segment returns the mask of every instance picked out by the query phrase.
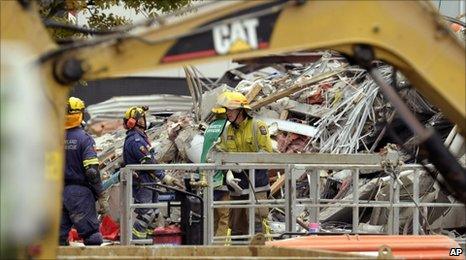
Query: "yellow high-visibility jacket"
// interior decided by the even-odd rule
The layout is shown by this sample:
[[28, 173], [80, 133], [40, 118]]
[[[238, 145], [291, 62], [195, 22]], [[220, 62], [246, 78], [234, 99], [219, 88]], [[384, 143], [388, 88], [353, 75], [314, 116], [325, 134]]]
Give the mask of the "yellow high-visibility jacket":
[[255, 119], [247, 117], [244, 121], [239, 124], [237, 128], [230, 124], [226, 125], [218, 148], [223, 151], [230, 152], [272, 152], [272, 145], [270, 137], [266, 123], [260, 120]]
[[[231, 124], [227, 124], [221, 137], [221, 142], [217, 145], [217, 149], [227, 152], [265, 152], [269, 153], [272, 152], [272, 145], [266, 122], [248, 117], [236, 127]], [[270, 188], [267, 170], [263, 169], [259, 169], [255, 171], [255, 192], [271, 190]], [[241, 179], [239, 184], [243, 191], [238, 193], [230, 189], [232, 196], [237, 196], [249, 193], [249, 184], [247, 171], [233, 173], [235, 177]]]

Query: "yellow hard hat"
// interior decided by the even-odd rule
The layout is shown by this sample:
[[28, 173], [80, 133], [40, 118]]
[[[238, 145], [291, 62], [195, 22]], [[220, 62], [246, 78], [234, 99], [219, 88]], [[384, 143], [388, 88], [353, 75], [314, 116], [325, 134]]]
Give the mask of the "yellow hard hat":
[[71, 97], [68, 99], [67, 106], [67, 113], [65, 123], [65, 129], [70, 129], [75, 127], [80, 126], [83, 119], [83, 112], [85, 108], [85, 104], [84, 103], [81, 99], [75, 97]]
[[226, 109], [246, 109], [250, 110], [251, 108], [247, 99], [243, 94], [239, 92], [227, 91], [225, 92], [224, 92], [218, 96], [216, 105], [212, 110], [213, 113], [221, 114], [226, 112]]
[[[125, 127], [129, 129], [130, 129], [137, 125], [137, 121], [141, 118], [145, 118], [145, 113], [148, 109], [148, 107], [147, 106], [137, 107], [139, 106], [135, 106], [127, 109], [124, 115], [124, 119], [123, 119]], [[147, 126], [145, 126], [139, 125], [144, 128]]]
[[142, 107], [134, 106], [129, 108], [128, 108], [125, 113], [124, 116], [125, 119], [129, 119], [131, 118], [138, 119], [143, 116], [145, 116], [145, 111], [149, 110], [145, 107]]
[[68, 100], [67, 106], [68, 108], [68, 112], [69, 114], [78, 113], [82, 113], [85, 108], [85, 104], [81, 99], [74, 97], [70, 97]]

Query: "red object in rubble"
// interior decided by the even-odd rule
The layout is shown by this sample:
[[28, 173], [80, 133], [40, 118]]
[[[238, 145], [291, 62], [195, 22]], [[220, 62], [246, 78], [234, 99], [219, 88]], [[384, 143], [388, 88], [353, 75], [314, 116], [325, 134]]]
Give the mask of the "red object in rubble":
[[104, 239], [115, 241], [119, 239], [120, 231], [120, 227], [118, 223], [112, 219], [109, 215], [105, 215], [102, 219], [101, 224], [99, 229]]
[[319, 90], [318, 92], [313, 95], [309, 97], [308, 98], [307, 100], [308, 104], [322, 104], [324, 101], [324, 99], [322, 95], [322, 90]]
[[[115, 241], [119, 239], [120, 232], [120, 228], [118, 223], [112, 219], [109, 215], [105, 215], [102, 219], [99, 229], [101, 233], [103, 238], [108, 240]], [[72, 228], [69, 232], [68, 237], [68, 241], [71, 242], [82, 242], [82, 239], [75, 228]]]
[[323, 90], [325, 91], [332, 88], [333, 87], [332, 84], [328, 83], [324, 83], [319, 86], [319, 87]]
[[177, 225], [170, 225], [168, 226], [155, 228], [154, 233], [154, 244], [164, 244], [177, 245], [181, 245], [182, 243], [182, 232], [181, 228]]
[[312, 95], [307, 98], [307, 103], [310, 104], [323, 104], [324, 100], [324, 93], [328, 90], [332, 88], [332, 85], [329, 83], [324, 83], [319, 85], [319, 89], [316, 93]]

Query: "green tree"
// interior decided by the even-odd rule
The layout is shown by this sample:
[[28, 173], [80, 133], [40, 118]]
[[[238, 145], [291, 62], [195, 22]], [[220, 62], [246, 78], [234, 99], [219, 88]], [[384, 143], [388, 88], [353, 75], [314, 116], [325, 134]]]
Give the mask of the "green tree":
[[[98, 30], [106, 30], [111, 29], [117, 26], [127, 25], [131, 24], [131, 20], [125, 17], [111, 13], [104, 12], [117, 5], [125, 8], [134, 10], [136, 14], [142, 14], [148, 18], [154, 18], [161, 14], [173, 11], [188, 5], [191, 3], [191, 0], [39, 0], [40, 13], [44, 20], [53, 20], [53, 21], [67, 24], [71, 23], [67, 18], [68, 13], [88, 12], [89, 16], [86, 27]], [[55, 29], [50, 31], [53, 37], [57, 39], [67, 38], [73, 36], [84, 36], [73, 31], [62, 29]]]

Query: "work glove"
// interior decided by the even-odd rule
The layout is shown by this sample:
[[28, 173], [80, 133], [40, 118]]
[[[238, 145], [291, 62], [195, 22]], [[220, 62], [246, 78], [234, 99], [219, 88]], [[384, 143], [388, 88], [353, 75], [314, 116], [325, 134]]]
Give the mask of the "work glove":
[[227, 174], [226, 175], [226, 183], [231, 187], [237, 192], [241, 192], [243, 189], [239, 186], [239, 182], [242, 181], [238, 178], [235, 178], [231, 170], [228, 170]]
[[108, 200], [109, 200], [109, 195], [107, 191], [105, 191], [101, 193], [98, 199], [98, 213], [101, 215], [105, 215], [109, 213], [110, 208]]
[[174, 186], [180, 189], [185, 190], [185, 188], [181, 181], [178, 179], [171, 176], [167, 174], [165, 174], [164, 178], [162, 180], [163, 183], [170, 186]]
[[244, 171], [245, 170], [241, 169], [237, 168], [238, 169], [233, 169], [229, 171], [236, 173], [240, 173]]

